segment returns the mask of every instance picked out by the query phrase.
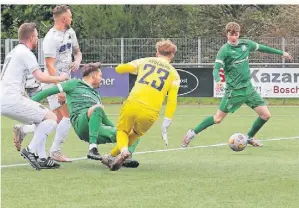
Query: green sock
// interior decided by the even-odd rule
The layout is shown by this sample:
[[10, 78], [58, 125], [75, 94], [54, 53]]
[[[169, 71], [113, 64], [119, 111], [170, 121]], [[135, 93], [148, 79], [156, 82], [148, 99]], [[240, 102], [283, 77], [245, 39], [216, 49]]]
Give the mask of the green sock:
[[128, 149], [128, 150], [131, 154], [132, 155], [135, 150], [136, 147], [140, 140], [139, 137]]
[[256, 134], [262, 127], [267, 121], [268, 120], [263, 120], [262, 118], [258, 117], [253, 124], [253, 125], [250, 130], [249, 129], [248, 136], [251, 138], [253, 138]]
[[103, 113], [104, 113], [103, 109], [99, 108], [95, 108], [89, 120], [89, 143], [92, 144], [97, 144], [97, 139], [98, 141], [99, 136], [111, 138], [111, 137], [115, 136], [115, 131], [111, 131], [110, 129], [106, 129], [104, 128], [102, 123], [103, 119]]
[[210, 117], [205, 118], [201, 123], [194, 128], [194, 132], [197, 134], [205, 129], [210, 126], [214, 124], [214, 117], [212, 116], [208, 116]]

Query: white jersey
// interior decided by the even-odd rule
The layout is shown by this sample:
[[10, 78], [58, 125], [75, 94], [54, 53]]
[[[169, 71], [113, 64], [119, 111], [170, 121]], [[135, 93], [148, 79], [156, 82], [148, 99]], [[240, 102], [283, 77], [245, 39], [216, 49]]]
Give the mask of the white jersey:
[[1, 90], [2, 88], [1, 97], [2, 102], [7, 96], [18, 95], [24, 95], [25, 90], [25, 86], [28, 74], [32, 74], [36, 70], [40, 68], [35, 55], [33, 53], [26, 45], [22, 44], [18, 44], [13, 50], [9, 52], [5, 58], [4, 64], [1, 73]]
[[[46, 35], [43, 42], [43, 48], [44, 56], [45, 58], [50, 57], [55, 58], [55, 62], [54, 66], [56, 70], [56, 75], [58, 75], [62, 72], [66, 72], [66, 73], [70, 74], [70, 72], [69, 68], [72, 62], [72, 53], [74, 48], [79, 48], [79, 46], [75, 32], [72, 28], [69, 29], [64, 32], [56, 29], [55, 28], [51, 28]], [[46, 65], [45, 67], [45, 71], [47, 71]]]

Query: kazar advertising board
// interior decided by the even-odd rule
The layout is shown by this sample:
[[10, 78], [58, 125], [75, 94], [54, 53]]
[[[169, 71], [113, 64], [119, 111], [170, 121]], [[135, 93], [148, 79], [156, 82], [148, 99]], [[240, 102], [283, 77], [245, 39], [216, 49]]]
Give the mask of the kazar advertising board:
[[[263, 97], [276, 98], [299, 98], [299, 68], [251, 68], [251, 80], [252, 84], [257, 92]], [[224, 93], [225, 85], [220, 89], [216, 89], [216, 84], [214, 80], [214, 97], [222, 97]], [[222, 68], [219, 73], [221, 80], [225, 82], [224, 70]]]

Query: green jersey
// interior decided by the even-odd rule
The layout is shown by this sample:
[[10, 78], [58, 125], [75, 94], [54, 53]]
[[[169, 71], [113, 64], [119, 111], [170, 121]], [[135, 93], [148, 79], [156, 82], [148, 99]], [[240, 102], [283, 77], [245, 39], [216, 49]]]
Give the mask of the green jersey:
[[263, 45], [257, 43], [253, 41], [244, 39], [240, 39], [236, 45], [229, 44], [228, 42], [221, 47], [217, 54], [213, 72], [213, 75], [216, 82], [220, 82], [221, 80], [219, 74], [220, 68], [223, 68], [226, 82], [227, 89], [238, 89], [246, 87], [251, 85], [251, 78], [250, 71], [249, 62], [248, 58], [251, 52], [258, 51], [273, 54], [277, 54], [282, 55], [283, 51], [279, 50]]
[[72, 79], [65, 82], [58, 84], [54, 87], [44, 90], [32, 97], [32, 100], [39, 101], [51, 95], [56, 94], [61, 92], [65, 92], [66, 94], [66, 100], [68, 107], [70, 115], [71, 121], [72, 121], [78, 117], [81, 113], [86, 113], [88, 109], [94, 105], [98, 104], [102, 104], [101, 98], [98, 92], [87, 83], [83, 80], [76, 79]]

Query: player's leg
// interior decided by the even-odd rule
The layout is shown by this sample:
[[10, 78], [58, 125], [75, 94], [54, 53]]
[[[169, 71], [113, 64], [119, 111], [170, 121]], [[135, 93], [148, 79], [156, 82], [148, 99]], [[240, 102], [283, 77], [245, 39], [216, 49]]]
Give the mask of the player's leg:
[[248, 99], [246, 102], [246, 104], [250, 107], [255, 110], [259, 117], [255, 120], [252, 126], [247, 135], [248, 135], [248, 143], [252, 145], [252, 146], [259, 147], [263, 146], [264, 145], [260, 142], [254, 139], [254, 137], [257, 133], [270, 118], [271, 116], [271, 114], [265, 102], [261, 96], [260, 96], [253, 88], [249, 94]]
[[[134, 124], [128, 136], [128, 146], [121, 147], [119, 144], [118, 147], [121, 151], [121, 153], [117, 156], [115, 160], [111, 165], [111, 166], [110, 170], [115, 171], [120, 169], [123, 165], [125, 160], [129, 158], [132, 154], [128, 151], [128, 147], [133, 145], [137, 140], [139, 138], [147, 132], [158, 118], [158, 112], [146, 109], [143, 106], [135, 104], [135, 109], [128, 109], [131, 111], [131, 115], [130, 113], [132, 120], [134, 117]], [[118, 129], [117, 134], [117, 139], [119, 139], [119, 133], [125, 133], [128, 129], [123, 129], [123, 131], [120, 130], [122, 130], [118, 124], [117, 129]], [[120, 137], [124, 135], [120, 134]]]
[[54, 112], [57, 117], [58, 123], [56, 130], [55, 136], [52, 144], [50, 148], [50, 157], [51, 157], [55, 160], [61, 162], [71, 162], [71, 159], [67, 157], [62, 153], [60, 149], [63, 142], [64, 143], [65, 142], [67, 135], [71, 127], [71, 123], [70, 121], [68, 109], [66, 104], [61, 105], [61, 104], [58, 99], [58, 95], [52, 95], [47, 98], [48, 100], [49, 105], [50, 109]]
[[188, 130], [186, 134], [184, 136], [182, 142], [182, 147], [187, 147], [191, 141], [198, 134], [207, 128], [215, 124], [219, 124], [226, 117], [228, 113], [233, 113], [242, 106], [242, 105], [245, 101], [245, 91], [243, 90], [233, 90], [235, 91], [230, 90], [226, 90], [226, 91], [222, 99], [218, 109], [215, 115], [207, 117], [199, 124], [193, 129]]
[[[44, 155], [40, 147], [41, 143], [45, 142], [47, 135], [51, 133], [51, 132], [56, 126], [56, 116], [51, 112], [40, 104], [29, 99], [25, 97], [23, 97], [12, 105], [9, 106], [9, 111], [4, 113], [4, 115], [7, 114], [6, 116], [24, 123], [30, 123], [28, 124], [37, 123], [37, 128], [34, 134], [33, 138], [28, 146], [21, 151], [21, 155], [25, 158], [29, 160], [30, 163], [34, 168], [39, 169], [41, 168], [37, 160], [35, 155], [37, 154]], [[5, 106], [1, 111], [5, 110]]]
[[117, 143], [110, 153], [112, 157], [120, 156], [119, 160], [116, 159], [115, 161], [109, 160], [109, 155], [108, 157], [104, 157], [102, 163], [111, 168], [113, 163], [114, 165], [116, 161], [117, 162], [117, 166], [120, 168], [126, 159], [131, 155], [129, 151], [128, 150], [129, 138], [129, 134], [133, 128], [135, 124], [136, 116], [136, 112], [140, 113], [139, 109], [136, 108], [136, 107], [132, 101], [125, 101], [121, 108], [120, 113], [119, 119], [117, 125]]
[[99, 152], [98, 151], [98, 144], [102, 144], [104, 143], [111, 142], [111, 138], [115, 138], [116, 134], [115, 128], [113, 127], [103, 126], [103, 119], [107, 119], [107, 117], [104, 111], [99, 105], [96, 105], [89, 108], [87, 115], [89, 120], [88, 125], [89, 123], [89, 152], [87, 156], [90, 159], [98, 160], [102, 160], [102, 158]]
[[[35, 131], [36, 127], [36, 125], [34, 124], [17, 124], [13, 127], [14, 139], [14, 143], [17, 150], [18, 151], [20, 151], [21, 147], [21, 144], [25, 138], [28, 133], [31, 133]], [[29, 88], [25, 88], [27, 94], [29, 98], [33, 96], [42, 90], [40, 85], [35, 81], [33, 84], [36, 86]], [[30, 82], [29, 87], [31, 83], [32, 84], [31, 78], [26, 84]]]
[[17, 124], [13, 127], [14, 139], [14, 143], [17, 150], [18, 151], [20, 151], [21, 147], [21, 145], [27, 134], [30, 133], [34, 132], [36, 128], [36, 125], [34, 124]]

